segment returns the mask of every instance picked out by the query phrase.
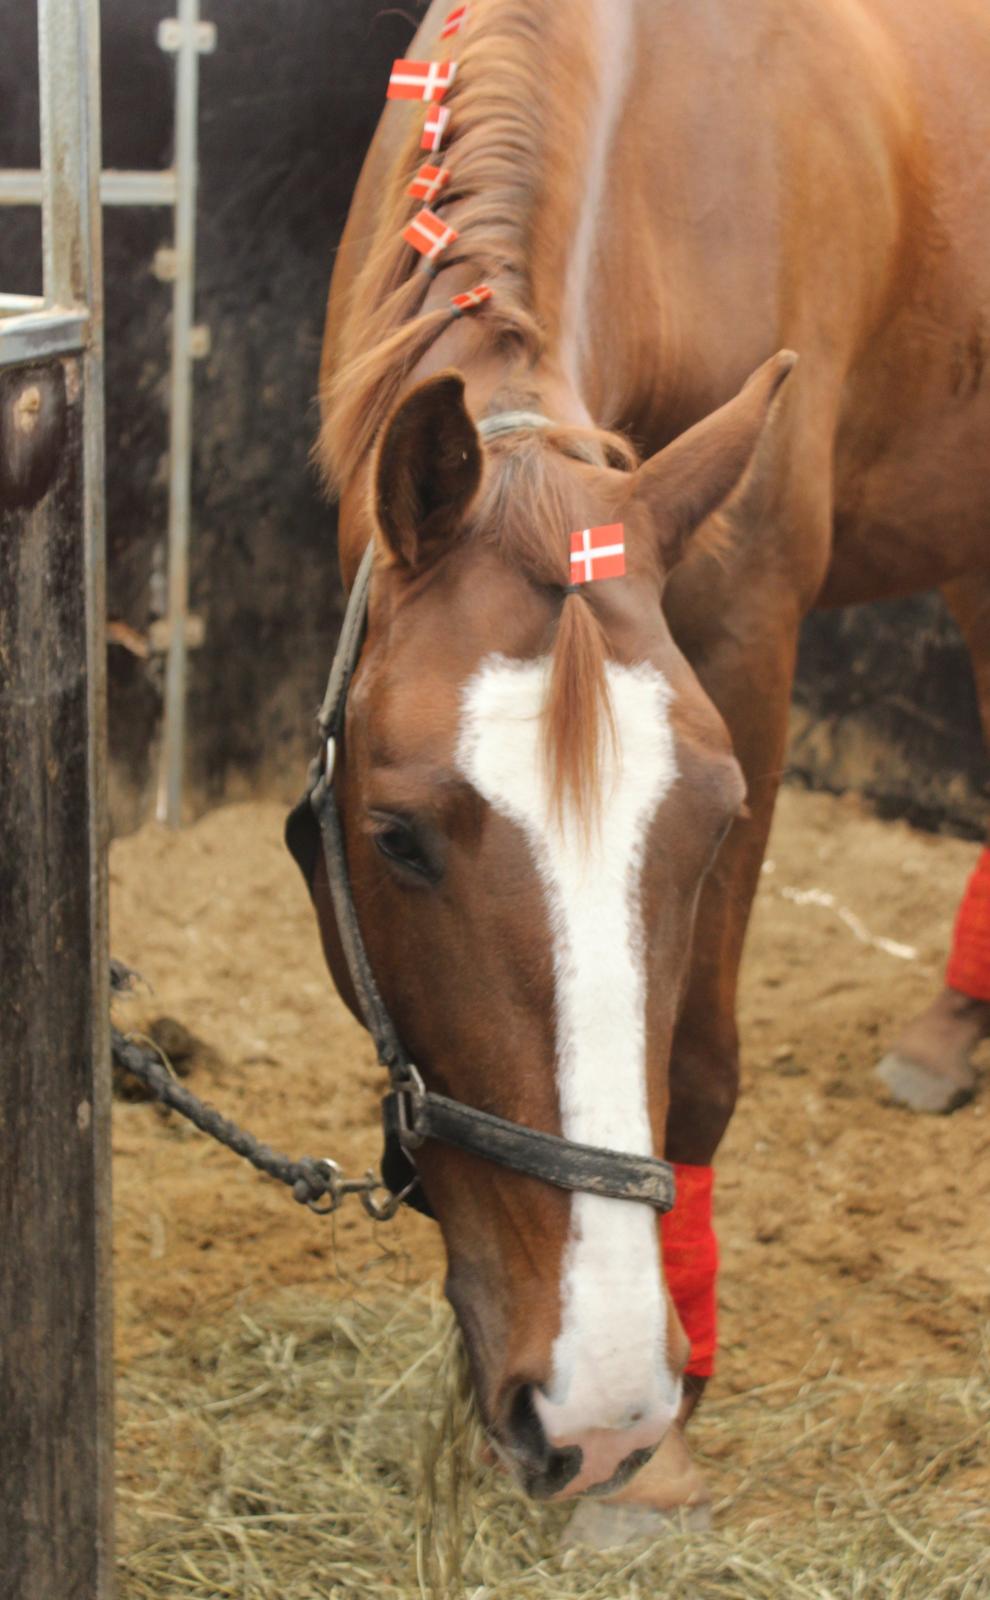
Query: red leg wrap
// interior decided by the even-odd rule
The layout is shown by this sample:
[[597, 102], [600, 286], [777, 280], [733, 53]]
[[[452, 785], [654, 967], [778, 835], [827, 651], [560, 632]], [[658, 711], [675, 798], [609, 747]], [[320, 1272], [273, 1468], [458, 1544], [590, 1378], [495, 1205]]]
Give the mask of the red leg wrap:
[[953, 944], [946, 975], [947, 985], [974, 999], [990, 1002], [990, 850], [984, 849], [968, 882], [957, 916]]
[[674, 1209], [661, 1218], [664, 1271], [668, 1289], [691, 1345], [691, 1357], [685, 1370], [688, 1375], [708, 1378], [713, 1373], [717, 1343], [717, 1315], [716, 1284], [718, 1265], [718, 1247], [712, 1224], [713, 1168], [675, 1163], [677, 1197]]

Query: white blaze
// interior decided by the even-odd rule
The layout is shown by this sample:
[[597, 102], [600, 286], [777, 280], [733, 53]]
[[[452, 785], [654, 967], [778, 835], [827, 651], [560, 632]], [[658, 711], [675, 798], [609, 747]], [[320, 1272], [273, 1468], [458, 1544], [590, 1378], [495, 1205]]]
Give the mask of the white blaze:
[[[664, 678], [651, 667], [606, 666], [617, 731], [615, 746], [603, 745], [601, 829], [584, 834], [571, 813], [559, 825], [552, 820], [541, 715], [550, 669], [549, 661], [524, 662], [488, 657], [466, 686], [458, 756], [460, 770], [493, 808], [524, 830], [545, 890], [554, 942], [558, 1090], [564, 1137], [636, 1154], [654, 1154], [646, 1082], [645, 984], [640, 882], [646, 835], [658, 807], [678, 776], [668, 709], [672, 693]], [[642, 1431], [641, 1443], [655, 1443], [676, 1411], [680, 1392], [666, 1365], [667, 1332], [655, 1213], [650, 1206], [580, 1193], [572, 1197], [570, 1232], [564, 1259], [560, 1333], [554, 1344], [550, 1385], [534, 1399], [551, 1442], [562, 1443], [612, 1429]]]

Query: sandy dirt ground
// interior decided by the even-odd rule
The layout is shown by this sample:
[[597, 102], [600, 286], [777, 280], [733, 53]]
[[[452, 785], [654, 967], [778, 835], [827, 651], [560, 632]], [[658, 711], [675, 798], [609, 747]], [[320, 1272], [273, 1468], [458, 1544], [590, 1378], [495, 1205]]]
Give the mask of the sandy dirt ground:
[[[783, 794], [753, 922], [743, 982], [744, 1081], [740, 1106], [718, 1160], [717, 1217], [722, 1250], [722, 1358], [717, 1383], [722, 1392], [773, 1382], [802, 1370], [899, 1377], [970, 1372], [990, 1304], [990, 1114], [987, 1093], [949, 1119], [923, 1120], [882, 1103], [870, 1067], [901, 1020], [925, 1002], [939, 981], [953, 913], [977, 847], [876, 821], [855, 803], [790, 790]], [[293, 1154], [331, 1154], [356, 1173], [377, 1160], [380, 1079], [366, 1038], [337, 1001], [323, 963], [305, 888], [282, 843], [282, 807], [251, 802], [219, 809], [179, 835], [151, 826], [114, 844], [112, 856], [112, 948], [152, 986], [115, 1007], [118, 1025], [139, 1032], [164, 1015], [179, 1021], [204, 1043], [192, 1060], [191, 1087], [277, 1147]], [[423, 1281], [443, 1272], [436, 1228], [410, 1213], [390, 1227], [376, 1227], [354, 1202], [333, 1221], [317, 1217], [202, 1135], [144, 1103], [118, 1099], [114, 1113], [117, 1354], [122, 1366], [196, 1321], [207, 1322], [291, 1284], [324, 1295]]]

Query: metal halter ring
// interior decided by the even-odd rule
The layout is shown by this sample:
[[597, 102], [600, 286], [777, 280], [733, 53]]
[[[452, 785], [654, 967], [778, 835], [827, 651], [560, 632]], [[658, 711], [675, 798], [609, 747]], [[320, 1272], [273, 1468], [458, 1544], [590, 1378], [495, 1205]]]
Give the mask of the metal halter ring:
[[372, 1198], [375, 1192], [386, 1187], [376, 1175], [372, 1169], [368, 1169], [363, 1177], [358, 1179], [346, 1179], [339, 1164], [330, 1158], [320, 1158], [314, 1164], [327, 1185], [325, 1197], [328, 1203], [322, 1204], [316, 1200], [306, 1200], [307, 1207], [317, 1215], [328, 1215], [337, 1211], [347, 1196], [357, 1193], [366, 1212], [373, 1220], [380, 1221], [391, 1220], [400, 1201], [392, 1196], [384, 1203], [378, 1202]]
[[361, 1192], [360, 1197], [361, 1203], [367, 1215], [375, 1222], [387, 1222], [394, 1218], [407, 1198], [418, 1185], [419, 1179], [417, 1174], [406, 1186], [396, 1193], [391, 1193], [383, 1183], [377, 1181], [374, 1188], [384, 1190], [387, 1194], [387, 1198], [381, 1202], [375, 1199], [372, 1191]]
[[393, 1086], [396, 1102], [399, 1141], [405, 1151], [416, 1150], [426, 1142], [426, 1135], [418, 1130], [419, 1113], [426, 1101], [426, 1088], [421, 1076], [411, 1063], [406, 1063], [402, 1079]]

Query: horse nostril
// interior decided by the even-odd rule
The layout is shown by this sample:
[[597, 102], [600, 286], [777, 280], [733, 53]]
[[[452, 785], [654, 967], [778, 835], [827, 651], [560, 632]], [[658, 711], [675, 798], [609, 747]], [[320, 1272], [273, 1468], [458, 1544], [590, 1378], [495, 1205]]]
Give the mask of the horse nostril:
[[532, 1385], [521, 1385], [514, 1394], [507, 1416], [506, 1431], [511, 1450], [522, 1472], [526, 1489], [535, 1498], [549, 1498], [563, 1490], [579, 1472], [582, 1464], [582, 1450], [576, 1446], [552, 1448], [534, 1405]]
[[507, 1432], [513, 1451], [524, 1460], [528, 1469], [539, 1469], [546, 1461], [549, 1451], [549, 1446], [543, 1426], [536, 1411], [533, 1401], [532, 1386], [523, 1384], [516, 1389], [509, 1410], [507, 1420]]
[[548, 1453], [547, 1464], [541, 1477], [529, 1485], [529, 1491], [534, 1498], [551, 1498], [564, 1490], [580, 1472], [583, 1460], [582, 1448], [575, 1446], [569, 1447], [552, 1449]]

